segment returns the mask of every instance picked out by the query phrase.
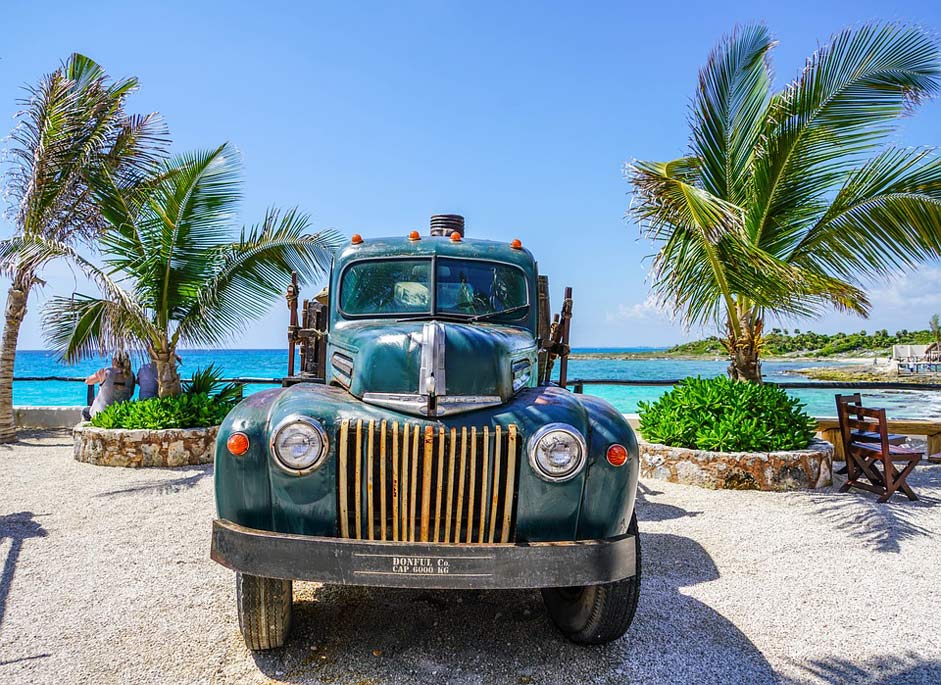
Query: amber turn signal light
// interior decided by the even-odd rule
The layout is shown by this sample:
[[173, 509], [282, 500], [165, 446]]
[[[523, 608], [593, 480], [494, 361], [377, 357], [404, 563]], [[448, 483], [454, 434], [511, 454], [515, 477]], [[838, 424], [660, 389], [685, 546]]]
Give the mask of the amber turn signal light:
[[613, 444], [608, 448], [606, 456], [608, 461], [612, 466], [619, 467], [625, 464], [628, 458], [628, 451], [622, 444]]
[[250, 442], [248, 437], [245, 433], [239, 432], [233, 432], [228, 438], [226, 444], [228, 449], [233, 455], [240, 456], [244, 455], [249, 450]]
[[412, 231], [408, 236], [411, 241], [416, 241], [420, 240], [421, 237], [419, 232], [417, 231]]
[[522, 249], [522, 243], [520, 239], [516, 238], [517, 239], [513, 239], [510, 243], [510, 247], [513, 249], [518, 249], [516, 250]]
[[359, 234], [353, 234], [351, 238], [351, 244], [356, 245], [363, 243], [363, 239], [361, 235]]
[[460, 232], [456, 231], [454, 231], [453, 233], [452, 231], [450, 238], [452, 242], [461, 242], [462, 238]]

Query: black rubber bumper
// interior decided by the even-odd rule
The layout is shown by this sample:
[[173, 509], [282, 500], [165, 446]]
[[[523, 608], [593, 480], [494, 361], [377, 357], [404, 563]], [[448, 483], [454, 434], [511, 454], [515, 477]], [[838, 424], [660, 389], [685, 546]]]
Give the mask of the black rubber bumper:
[[233, 570], [250, 575], [348, 585], [441, 589], [507, 589], [581, 586], [606, 583], [633, 576], [636, 572], [635, 538], [628, 534], [610, 539], [570, 542], [547, 542], [508, 544], [445, 544], [366, 541], [276, 533], [244, 527], [218, 518], [213, 524], [211, 559]]

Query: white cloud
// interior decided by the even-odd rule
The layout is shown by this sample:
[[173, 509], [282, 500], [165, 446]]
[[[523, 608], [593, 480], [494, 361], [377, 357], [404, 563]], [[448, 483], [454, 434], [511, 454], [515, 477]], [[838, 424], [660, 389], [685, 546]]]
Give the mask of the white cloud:
[[668, 310], [657, 302], [653, 296], [649, 296], [644, 302], [633, 304], [619, 304], [616, 312], [606, 312], [606, 322], [611, 323], [621, 321], [668, 321], [672, 320], [672, 316]]
[[936, 311], [941, 311], [941, 267], [932, 267], [918, 269], [895, 278], [887, 283], [871, 289], [869, 294], [874, 310], [883, 309], [887, 311], [924, 314], [925, 318]]

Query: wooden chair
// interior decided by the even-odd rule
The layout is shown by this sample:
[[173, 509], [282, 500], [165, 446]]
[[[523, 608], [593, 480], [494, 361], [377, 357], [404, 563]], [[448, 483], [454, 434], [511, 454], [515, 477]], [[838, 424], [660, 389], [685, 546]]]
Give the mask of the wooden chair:
[[[906, 482], [908, 476], [923, 456], [922, 451], [890, 443], [885, 410], [858, 406], [844, 406], [840, 411], [840, 422], [847, 467], [847, 481], [841, 489], [843, 493], [854, 487], [879, 494], [879, 503], [887, 502], [895, 492], [900, 491], [913, 501], [918, 499]], [[878, 442], [857, 441], [853, 436], [857, 433], [876, 433], [879, 437]], [[904, 464], [900, 471], [895, 464]]]
[[[861, 393], [854, 393], [843, 395], [839, 394], [835, 395], [837, 410], [837, 415], [841, 425], [843, 413], [848, 410], [851, 415], [856, 407], [862, 406]], [[878, 432], [870, 431], [852, 431], [852, 439], [859, 442], [880, 442], [880, 437]], [[905, 435], [895, 434], [889, 433], [889, 443], [892, 445], [901, 445], [905, 443], [907, 439]], [[847, 465], [836, 471], [837, 473], [842, 475], [847, 473]]]

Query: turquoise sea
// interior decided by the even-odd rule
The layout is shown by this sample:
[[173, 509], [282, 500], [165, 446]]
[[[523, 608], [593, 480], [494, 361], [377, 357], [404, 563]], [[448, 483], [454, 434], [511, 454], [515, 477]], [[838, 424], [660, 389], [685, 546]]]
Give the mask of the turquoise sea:
[[[676, 379], [692, 375], [713, 376], [725, 374], [726, 361], [655, 359], [572, 359], [569, 363], [569, 378], [648, 379]], [[228, 350], [187, 350], [180, 353], [183, 359], [181, 374], [185, 379], [197, 369], [213, 363], [222, 368], [228, 377], [279, 378], [286, 373], [287, 354], [285, 350]], [[887, 407], [891, 416], [910, 418], [938, 418], [941, 414], [941, 392], [903, 391], [867, 391], [865, 397], [874, 405]], [[18, 405], [83, 405], [85, 401], [85, 386], [76, 382], [24, 382], [14, 383], [14, 403]], [[89, 360], [73, 365], [61, 364], [51, 353], [43, 351], [18, 351], [14, 376], [52, 376], [85, 377], [104, 365], [104, 359]], [[669, 388], [663, 387], [588, 386], [585, 391], [605, 398], [623, 412], [636, 412], [638, 401], [653, 400]], [[806, 403], [809, 411], [816, 416], [834, 415], [833, 396], [838, 391], [831, 389], [789, 391]], [[767, 380], [780, 382], [807, 380], [793, 373], [795, 369], [818, 365], [832, 365], [834, 362], [765, 362], [763, 367]], [[650, 350], [635, 348], [615, 349], [583, 348], [575, 352], [609, 352], [630, 353]], [[253, 385], [246, 387], [246, 392], [255, 392], [271, 385]]]

